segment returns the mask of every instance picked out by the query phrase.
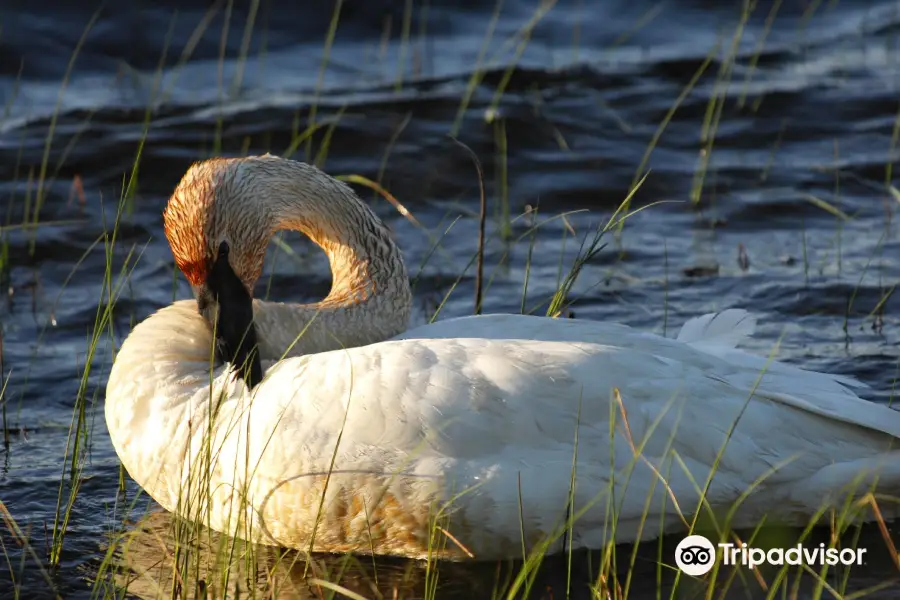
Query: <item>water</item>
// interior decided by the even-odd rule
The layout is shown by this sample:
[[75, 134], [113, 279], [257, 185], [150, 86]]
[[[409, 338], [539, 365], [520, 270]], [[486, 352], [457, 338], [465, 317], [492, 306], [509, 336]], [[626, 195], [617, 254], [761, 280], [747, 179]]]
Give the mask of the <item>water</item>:
[[[739, 2], [559, 1], [526, 36], [520, 34], [539, 6], [532, 0], [505, 0], [486, 54], [491, 61], [464, 114], [458, 136], [480, 156], [485, 168], [490, 206], [486, 312], [520, 311], [529, 239], [504, 244], [495, 210], [503, 193], [499, 139], [505, 134], [507, 195], [512, 218], [537, 205], [541, 219], [580, 210], [542, 226], [536, 235], [526, 305], [539, 308], [556, 286], [560, 255], [568, 266], [578, 246], [566, 229], [585, 237], [621, 203], [661, 122], [712, 52], [713, 60], [673, 115], [645, 165], [652, 171], [635, 197], [636, 207], [667, 200], [628, 219], [619, 247], [614, 241], [585, 268], [574, 291], [576, 318], [618, 321], [670, 335], [689, 316], [724, 307], [745, 307], [760, 315], [759, 333], [751, 348], [766, 354], [780, 338], [779, 358], [811, 368], [856, 376], [872, 386], [871, 400], [887, 402], [897, 367], [897, 301], [891, 293], [900, 273], [893, 198], [885, 189], [886, 167], [898, 157], [891, 139], [897, 112], [900, 3], [761, 1], [732, 48], [741, 13]], [[333, 174], [356, 173], [381, 181], [437, 237], [461, 214], [417, 279], [415, 323], [424, 322], [464, 270], [477, 246], [478, 186], [471, 160], [449, 137], [495, 10], [489, 2], [392, 2], [344, 4], [326, 71], [321, 71], [332, 2], [305, 6], [267, 1], [253, 8], [204, 2], [120, 3], [106, 8], [92, 25], [60, 93], [73, 52], [94, 13], [86, 4], [7, 2], [0, 14], [0, 94], [5, 108], [0, 126], [0, 223], [12, 226], [35, 218], [36, 181], [49, 151], [38, 229], [4, 228], [2, 330], [8, 448], [1, 451], [0, 498], [30, 538], [36, 557], [43, 561], [56, 507], [70, 424], [97, 310], [106, 258], [99, 238], [114, 212], [150, 116], [135, 198], [121, 224], [114, 261], [118, 267], [132, 247], [141, 256], [116, 307], [114, 328], [120, 340], [136, 322], [190, 290], [183, 278], [176, 278], [161, 226], [161, 209], [188, 163], [211, 153], [284, 152], [316, 104], [318, 119], [334, 122], [324, 168]], [[85, 384], [92, 431], [90, 453], [66, 537], [60, 572], [50, 576], [65, 598], [87, 597], [116, 516], [118, 464], [103, 423], [102, 403], [111, 350], [102, 343]], [[297, 235], [286, 235], [296, 255], [270, 253], [271, 298], [311, 300], [328, 292], [325, 259]], [[394, 230], [414, 275], [431, 247], [430, 238], [368, 190], [360, 189]], [[440, 597], [464, 598], [489, 594], [500, 571], [483, 566], [442, 568]], [[1, 541], [26, 599], [50, 594], [37, 561], [4, 528]], [[848, 590], [862, 589], [896, 576], [878, 531], [865, 532], [871, 563], [852, 572]], [[420, 598], [426, 585], [422, 568], [399, 561], [382, 561], [377, 587]], [[699, 206], [690, 203], [703, 145], [700, 132], [710, 99], [725, 96]], [[122, 562], [165, 563], [166, 515], [154, 514], [145, 525], [144, 548]], [[553, 559], [535, 583], [535, 597], [563, 597], [566, 587], [566, 561]], [[472, 311], [474, 270], [468, 270], [443, 308], [443, 317]], [[655, 593], [655, 547], [639, 551], [635, 595]], [[344, 584], [372, 596], [371, 565], [363, 559]], [[573, 568], [573, 596], [586, 597], [591, 572], [579, 557]], [[495, 111], [493, 101], [523, 40], [527, 40]], [[513, 240], [527, 232], [530, 217], [518, 217], [509, 227]], [[14, 590], [4, 566], [0, 596]], [[811, 199], [826, 202], [850, 218], [839, 218]], [[298, 595], [317, 595], [297, 576]], [[327, 127], [314, 135], [313, 151], [321, 146]], [[412, 20], [405, 39], [403, 23], [408, 6]], [[245, 45], [245, 22], [254, 19]]]

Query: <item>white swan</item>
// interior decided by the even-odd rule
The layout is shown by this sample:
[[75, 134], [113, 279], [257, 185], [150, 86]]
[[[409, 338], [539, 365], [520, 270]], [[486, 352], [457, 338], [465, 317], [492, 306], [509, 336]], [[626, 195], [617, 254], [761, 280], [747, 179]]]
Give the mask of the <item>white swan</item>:
[[[192, 283], [198, 301], [177, 301], [136, 326], [119, 351], [107, 387], [106, 419], [114, 447], [131, 476], [166, 509], [246, 539], [305, 550], [487, 559], [521, 556], [522, 549], [597, 548], [613, 537], [623, 543], [684, 529], [697, 509], [710, 472], [716, 470], [704, 498], [719, 517], [739, 502], [731, 526], [754, 527], [764, 515], [771, 522], [803, 524], [825, 503], [839, 503], [849, 490], [861, 495], [877, 478], [879, 491], [900, 491], [900, 452], [892, 448], [900, 432], [899, 412], [858, 398], [851, 389], [862, 385], [848, 378], [810, 372], [745, 353], [735, 348], [756, 323], [745, 311], [733, 310], [693, 319], [675, 340], [598, 322], [496, 314], [448, 320], [407, 331], [411, 299], [403, 260], [387, 229], [348, 187], [308, 165], [268, 155], [243, 159], [214, 159], [190, 167], [165, 210], [166, 233], [178, 265]], [[250, 300], [271, 234], [284, 227], [302, 231], [326, 251], [334, 276], [333, 288], [325, 301], [307, 306]], [[213, 345], [216, 355], [250, 367], [242, 371], [219, 360], [210, 375]], [[288, 360], [276, 361], [305, 327]], [[896, 515], [893, 503], [881, 503], [886, 516]], [[565, 535], [567, 515], [576, 519]]]

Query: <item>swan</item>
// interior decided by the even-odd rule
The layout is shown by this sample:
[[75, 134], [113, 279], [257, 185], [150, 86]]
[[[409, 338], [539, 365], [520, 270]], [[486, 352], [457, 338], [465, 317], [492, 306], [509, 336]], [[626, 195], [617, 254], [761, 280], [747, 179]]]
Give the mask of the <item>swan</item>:
[[[652, 539], [671, 532], [686, 531], [697, 514], [730, 519], [731, 528], [754, 527], [761, 521], [805, 525], [819, 512], [871, 490], [895, 494], [900, 488], [900, 413], [856, 396], [863, 384], [851, 378], [813, 372], [744, 352], [737, 346], [754, 332], [755, 320], [747, 311], [731, 309], [691, 319], [674, 339], [645, 333], [618, 324], [504, 314], [454, 318], [408, 330], [412, 299], [403, 258], [388, 229], [349, 187], [312, 166], [268, 154], [243, 158], [214, 158], [190, 166], [164, 210], [165, 232], [177, 265], [193, 287], [194, 299], [176, 301], [137, 324], [121, 345], [108, 380], [104, 413], [112, 443], [130, 477], [166, 510], [245, 540], [307, 551], [486, 560], [517, 557], [536, 548], [546, 553]], [[261, 301], [252, 297], [271, 235], [281, 229], [299, 230], [326, 252], [334, 281], [327, 298], [310, 305]], [[882, 514], [894, 517], [893, 503], [883, 502]], [[859, 509], [855, 518], [868, 520], [872, 511]]]

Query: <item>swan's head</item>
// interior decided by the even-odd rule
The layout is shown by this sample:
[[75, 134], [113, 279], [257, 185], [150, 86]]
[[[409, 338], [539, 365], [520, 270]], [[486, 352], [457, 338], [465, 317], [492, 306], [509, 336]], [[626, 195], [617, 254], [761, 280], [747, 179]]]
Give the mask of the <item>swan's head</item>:
[[191, 284], [200, 312], [216, 333], [216, 352], [218, 360], [230, 362], [239, 367], [238, 372], [251, 387], [261, 380], [262, 374], [253, 319], [252, 300], [253, 288], [261, 273], [267, 244], [273, 232], [271, 213], [260, 195], [268, 193], [264, 181], [256, 175], [252, 159], [213, 159], [192, 165], [177, 186], [164, 211], [165, 234], [169, 242], [177, 265]]
[[402, 255], [391, 238], [389, 230], [348, 186], [311, 165], [270, 155], [241, 158], [213, 159], [193, 164], [176, 187], [164, 212], [165, 231], [177, 265], [191, 283], [201, 314], [216, 331], [217, 358], [238, 365], [251, 365], [245, 380], [252, 385], [262, 378], [257, 352], [252, 303], [253, 288], [261, 275], [268, 242], [276, 231], [283, 229], [299, 230], [327, 254], [332, 273], [332, 287], [329, 295], [314, 307], [339, 312], [364, 305], [374, 316], [366, 320], [369, 338], [390, 337], [404, 330], [408, 324], [411, 295]]

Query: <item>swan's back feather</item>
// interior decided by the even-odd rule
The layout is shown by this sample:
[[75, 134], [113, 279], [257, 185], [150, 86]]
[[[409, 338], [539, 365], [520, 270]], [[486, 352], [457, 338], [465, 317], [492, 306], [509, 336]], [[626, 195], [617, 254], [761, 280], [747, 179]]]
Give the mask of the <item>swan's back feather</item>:
[[642, 349], [678, 360], [687, 355], [687, 348], [724, 359], [758, 375], [762, 373], [778, 373], [786, 375], [803, 375], [811, 390], [835, 393], [847, 392], [845, 388], [867, 389], [868, 385], [852, 377], [803, 370], [786, 363], [777, 362], [769, 357], [747, 353], [735, 346], [753, 335], [757, 319], [742, 309], [729, 309], [718, 313], [711, 313], [687, 321], [675, 340], [635, 330], [623, 324], [571, 319], [564, 319], [512, 314], [492, 314], [451, 318], [411, 329], [392, 339], [476, 337], [488, 337], [494, 339], [526, 339], [548, 341], [615, 343], [619, 340], [625, 340], [633, 347]]

